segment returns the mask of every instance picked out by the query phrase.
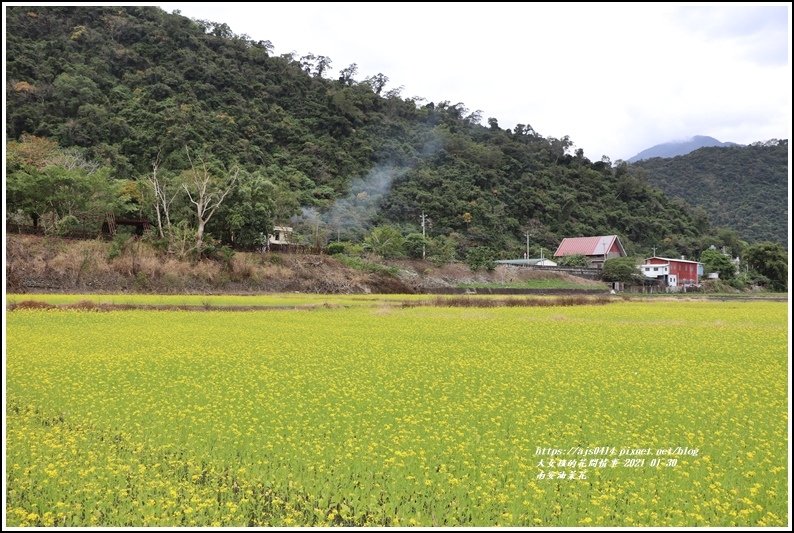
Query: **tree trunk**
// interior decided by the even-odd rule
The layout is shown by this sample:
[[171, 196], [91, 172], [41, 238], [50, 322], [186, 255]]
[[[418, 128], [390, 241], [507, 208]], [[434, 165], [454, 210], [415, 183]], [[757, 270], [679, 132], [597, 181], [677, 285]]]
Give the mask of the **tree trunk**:
[[196, 246], [198, 253], [201, 253], [203, 249], [203, 237], [205, 226], [205, 221], [200, 219], [199, 219], [197, 231], [196, 236]]
[[165, 238], [162, 225], [160, 209], [159, 205], [156, 205], [156, 210], [157, 220], [158, 230], [161, 238]]

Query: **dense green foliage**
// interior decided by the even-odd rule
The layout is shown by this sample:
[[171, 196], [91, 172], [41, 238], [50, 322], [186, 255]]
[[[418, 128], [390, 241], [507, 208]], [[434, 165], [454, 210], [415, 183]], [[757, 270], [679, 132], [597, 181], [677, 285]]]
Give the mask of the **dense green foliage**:
[[706, 273], [710, 273], [715, 272], [719, 273], [720, 279], [726, 280], [730, 280], [734, 278], [736, 269], [734, 264], [732, 263], [731, 258], [715, 249], [706, 249], [701, 255], [700, 260], [704, 265]]
[[123, 213], [131, 209], [137, 195], [135, 185], [127, 181], [110, 179], [111, 168], [101, 167], [83, 158], [77, 151], [60, 149], [52, 140], [30, 137], [22, 143], [12, 142], [7, 146], [7, 171], [6, 200], [9, 211], [17, 211], [35, 227], [46, 226], [54, 233], [76, 228], [85, 229], [85, 223], [93, 223], [94, 231], [98, 233], [97, 216], [109, 212]]
[[712, 224], [736, 230], [746, 240], [753, 242], [768, 240], [787, 245], [787, 232], [788, 140], [783, 140], [726, 148], [702, 148], [686, 155], [670, 159], [654, 158], [632, 165], [647, 171], [647, 180], [670, 195], [682, 198], [688, 202], [705, 210]]
[[375, 254], [385, 258], [396, 258], [403, 257], [405, 253], [405, 239], [403, 238], [399, 229], [389, 225], [382, 225], [373, 229], [364, 241], [364, 249]]
[[465, 260], [472, 271], [485, 270], [490, 271], [494, 270], [496, 266], [495, 259], [496, 254], [492, 248], [480, 246], [468, 250]]
[[787, 254], [782, 246], [776, 243], [767, 242], [763, 242], [748, 248], [745, 253], [745, 260], [749, 266], [751, 268], [769, 280], [771, 288], [780, 291], [787, 290], [788, 274]]
[[613, 282], [631, 282], [640, 279], [640, 274], [637, 265], [639, 261], [633, 257], [618, 257], [609, 259], [604, 262], [602, 273], [602, 280]]
[[[26, 134], [56, 141], [61, 150], [71, 150], [109, 170], [112, 180], [137, 179], [139, 199], [126, 207], [158, 223], [161, 236], [182, 243], [192, 230], [201, 244], [203, 225], [185, 190], [186, 179], [197, 174], [193, 164], [205, 168], [218, 196], [233, 182], [234, 187], [211, 218], [205, 217], [207, 236], [237, 246], [260, 246], [273, 224], [291, 224], [312, 244], [332, 236], [359, 243], [373, 226], [388, 224], [399, 228], [403, 236], [419, 230], [420, 213], [428, 213], [429, 238], [437, 245], [432, 257], [465, 256], [468, 249], [488, 245], [502, 257], [520, 257], [525, 249], [524, 232], [532, 234], [532, 245], [554, 248], [564, 236], [619, 234], [630, 253], [648, 253], [652, 246], [663, 246], [678, 253], [695, 256], [707, 245], [708, 219], [649, 186], [634, 168], [624, 164], [613, 168], [607, 157], [593, 163], [579, 151], [571, 155], [571, 140], [543, 137], [526, 124], [505, 131], [494, 117], [483, 127], [479, 112], [469, 112], [462, 103], [424, 103], [421, 98], [400, 98], [399, 89], [386, 90], [388, 79], [382, 72], [358, 81], [355, 64], [343, 69], [338, 79], [327, 79], [331, 60], [324, 56], [272, 56], [272, 43], [234, 34], [226, 24], [193, 20], [152, 7], [17, 7], [7, 8], [7, 135], [14, 141]], [[158, 198], [148, 180], [155, 170], [170, 212], [154, 207]], [[287, 221], [308, 208], [318, 214], [318, 222]], [[9, 203], [9, 212], [32, 211], [28, 197]], [[9, 184], [29, 170], [20, 166], [10, 170]]]

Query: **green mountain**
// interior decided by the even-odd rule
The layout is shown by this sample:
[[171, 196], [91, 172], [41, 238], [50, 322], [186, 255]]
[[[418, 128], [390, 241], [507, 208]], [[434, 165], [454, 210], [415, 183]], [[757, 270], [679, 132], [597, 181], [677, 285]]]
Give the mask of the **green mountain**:
[[[657, 245], [688, 255], [697, 254], [707, 242], [707, 219], [648, 185], [633, 167], [586, 159], [581, 151], [571, 155], [569, 138], [547, 138], [522, 123], [511, 130], [502, 129], [494, 117], [483, 127], [479, 112], [469, 112], [462, 103], [430, 102], [402, 97], [382, 72], [362, 78], [353, 64], [342, 70], [337, 80], [327, 78], [332, 59], [321, 55], [273, 56], [271, 43], [234, 34], [226, 24], [193, 20], [152, 7], [51, 7], [7, 6], [7, 134], [13, 145], [8, 165], [9, 211], [32, 214], [44, 204], [29, 197], [50, 187], [47, 180], [75, 181], [88, 165], [72, 165], [59, 174], [46, 169], [66, 157], [103, 166], [112, 180], [137, 180], [124, 189], [127, 209], [154, 220], [155, 210], [144, 185], [156, 161], [160, 178], [177, 183], [199, 159], [214, 176], [240, 168], [238, 185], [207, 225], [207, 232], [225, 242], [250, 246], [269, 228], [299, 214], [291, 224], [358, 242], [371, 227], [386, 223], [398, 226], [403, 234], [419, 231], [420, 214], [427, 213], [430, 236], [444, 236], [460, 257], [472, 246], [489, 246], [503, 256], [519, 256], [524, 249], [524, 233], [528, 231], [533, 245], [554, 248], [563, 236], [619, 234], [630, 252], [644, 252]], [[173, 223], [197, 224], [187, 195], [176, 196], [170, 210]], [[57, 143], [60, 156], [33, 157], [41, 137]], [[66, 213], [80, 219], [65, 190], [56, 218]]]
[[702, 148], [686, 155], [669, 159], [655, 158], [632, 165], [646, 171], [648, 181], [672, 196], [681, 198], [693, 205], [703, 207], [713, 224], [734, 229], [747, 241], [774, 241], [787, 246], [788, 196], [788, 140], [774, 140], [764, 143], [724, 148]]
[[630, 163], [632, 163], [657, 157], [668, 158], [686, 154], [703, 147], [723, 147], [740, 146], [735, 143], [729, 142], [722, 142], [712, 137], [697, 135], [685, 141], [664, 143], [644, 150], [627, 160]]

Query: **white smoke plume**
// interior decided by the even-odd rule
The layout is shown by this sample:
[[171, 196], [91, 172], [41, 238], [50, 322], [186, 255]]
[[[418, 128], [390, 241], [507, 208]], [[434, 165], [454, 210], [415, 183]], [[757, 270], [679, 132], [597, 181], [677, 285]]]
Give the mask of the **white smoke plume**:
[[317, 239], [317, 234], [321, 232], [328, 238], [340, 237], [344, 240], [359, 240], [370, 227], [378, 212], [378, 206], [382, 198], [390, 192], [394, 180], [404, 175], [414, 168], [421, 160], [431, 157], [437, 153], [441, 145], [440, 139], [434, 133], [429, 133], [430, 139], [423, 146], [413, 164], [402, 165], [388, 164], [381, 164], [372, 169], [363, 177], [352, 180], [346, 196], [337, 200], [329, 209], [321, 213], [315, 207], [303, 208], [301, 215], [292, 218], [292, 223], [296, 226], [308, 226]]

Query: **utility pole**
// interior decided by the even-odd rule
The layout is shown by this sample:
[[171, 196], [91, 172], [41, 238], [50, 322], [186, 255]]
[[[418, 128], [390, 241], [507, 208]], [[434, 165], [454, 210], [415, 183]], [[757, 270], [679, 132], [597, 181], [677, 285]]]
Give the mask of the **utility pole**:
[[657, 256], [656, 255], [656, 247], [654, 247], [656, 246], [652, 247], [653, 253], [653, 257]]
[[528, 260], [530, 259], [529, 254], [529, 243], [530, 233], [528, 232], [524, 235], [526, 235], [526, 259]]
[[426, 236], [426, 216], [424, 211], [423, 211], [420, 218], [421, 220], [422, 234], [423, 238], [422, 255], [423, 260], [425, 260], [426, 256], [426, 248], [425, 244]]

